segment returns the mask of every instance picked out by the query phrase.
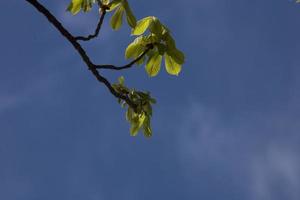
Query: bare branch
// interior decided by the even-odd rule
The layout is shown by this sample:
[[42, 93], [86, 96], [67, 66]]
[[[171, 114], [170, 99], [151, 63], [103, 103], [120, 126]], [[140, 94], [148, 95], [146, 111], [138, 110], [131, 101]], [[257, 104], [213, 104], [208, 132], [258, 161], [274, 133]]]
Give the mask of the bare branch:
[[150, 49], [154, 48], [152, 47], [153, 46], [149, 47], [139, 56], [134, 60], [129, 63], [129, 64], [119, 67], [118, 67], [114, 65], [96, 65], [94, 66], [98, 69], [106, 69], [117, 70], [121, 70], [130, 68], [144, 57]]
[[88, 37], [81, 36], [75, 37], [75, 40], [88, 41], [92, 39], [97, 37], [99, 34], [101, 27], [103, 23], [106, 12], [106, 10], [101, 8], [100, 11], [101, 9], [101, 13], [98, 24], [94, 33], [94, 34], [86, 36]]
[[79, 54], [89, 69], [98, 81], [104, 84], [113, 95], [117, 98], [123, 99], [127, 104], [133, 108], [135, 108], [135, 104], [126, 96], [124, 96], [115, 91], [110, 82], [97, 71], [96, 67], [91, 61], [89, 57], [85, 51], [82, 47], [76, 40], [74, 36], [67, 30], [64, 27], [56, 18], [55, 16], [50, 13], [51, 12], [36, 0], [25, 0], [29, 3], [36, 8], [39, 12], [43, 14], [54, 27], [69, 41]]

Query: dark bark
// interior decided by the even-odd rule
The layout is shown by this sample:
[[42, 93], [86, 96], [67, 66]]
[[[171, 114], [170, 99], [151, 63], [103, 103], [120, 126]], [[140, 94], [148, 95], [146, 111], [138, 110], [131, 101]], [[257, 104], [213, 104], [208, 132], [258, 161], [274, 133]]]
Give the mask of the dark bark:
[[[36, 0], [25, 0], [33, 6], [42, 14], [43, 14], [54, 27], [69, 41], [79, 54], [84, 62], [97, 80], [105, 85], [111, 93], [112, 94], [117, 98], [124, 100], [127, 104], [133, 108], [135, 108], [134, 104], [128, 97], [121, 94], [115, 91], [111, 84], [105, 77], [101, 75], [97, 69], [97, 68], [117, 70], [126, 69], [131, 67], [145, 55], [149, 49], [146, 51], [138, 58], [127, 65], [126, 65], [122, 67], [117, 67], [113, 65], [95, 65], [90, 59], [86, 52], [83, 48], [78, 42], [77, 40], [81, 40], [80, 39], [73, 36], [58, 20], [51, 12], [40, 3]], [[98, 35], [102, 25], [105, 13], [105, 11], [104, 11], [101, 17], [96, 30], [95, 34], [88, 37], [91, 38], [95, 37]], [[103, 6], [100, 3], [99, 6]]]

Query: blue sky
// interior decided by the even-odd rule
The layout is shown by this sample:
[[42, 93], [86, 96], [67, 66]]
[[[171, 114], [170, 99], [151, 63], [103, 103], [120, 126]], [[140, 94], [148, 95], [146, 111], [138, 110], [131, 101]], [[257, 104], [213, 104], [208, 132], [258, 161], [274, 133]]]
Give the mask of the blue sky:
[[[134, 138], [129, 136], [129, 127], [124, 118], [124, 112], [107, 90], [95, 80], [71, 46], [46, 20], [24, 1], [1, 1], [2, 10], [0, 14], [1, 31], [0, 108], [0, 199], [11, 200], [112, 200], [116, 199], [133, 200], [171, 199], [240, 200], [300, 200], [300, 103], [300, 56], [299, 34], [300, 6], [291, 1], [285, 0], [222, 1], [218, 0], [162, 1], [158, 0], [146, 1], [130, 0], [138, 19], [153, 14], [170, 27], [179, 46], [186, 54], [187, 60], [179, 77], [171, 77], [163, 70], [156, 78], [148, 78], [143, 68], [130, 69], [126, 72], [104, 72], [112, 82], [120, 75], [126, 76], [127, 85], [151, 91], [158, 101], [154, 108], [153, 125], [154, 135], [150, 140], [140, 136]], [[123, 53], [127, 44], [133, 39], [129, 37], [129, 29], [124, 26], [120, 32], [115, 32], [110, 29], [106, 20], [99, 39], [83, 45], [96, 63], [125, 64]], [[91, 33], [96, 23], [96, 9], [86, 15], [71, 16], [64, 11], [69, 1], [44, 1], [43, 2], [74, 34]]]

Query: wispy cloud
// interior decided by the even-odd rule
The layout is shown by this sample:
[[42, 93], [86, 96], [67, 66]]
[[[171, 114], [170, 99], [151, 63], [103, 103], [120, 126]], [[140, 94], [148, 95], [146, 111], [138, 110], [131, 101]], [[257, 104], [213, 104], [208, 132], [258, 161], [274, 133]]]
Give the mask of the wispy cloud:
[[[48, 96], [55, 86], [59, 85], [61, 82], [57, 81], [57, 76], [61, 77], [60, 80], [63, 80], [62, 76], [64, 75], [61, 70], [59, 72], [53, 69], [55, 65], [57, 70], [59, 68], [59, 64], [65, 64], [64, 58], [65, 59], [72, 55], [72, 53], [65, 53], [68, 52], [65, 48], [61, 48], [54, 51], [50, 52], [43, 57], [39, 58], [40, 60], [39, 69], [35, 71], [36, 75], [31, 78], [26, 85], [24, 85], [13, 92], [3, 91], [0, 94], [0, 115], [4, 114], [8, 110], [22, 106], [27, 102], [31, 102], [35, 97], [41, 97], [45, 92]], [[67, 72], [66, 68], [63, 72]], [[59, 56], [63, 54], [63, 57]]]
[[281, 147], [277, 145], [271, 145], [266, 147], [266, 151], [259, 154], [255, 155], [253, 161], [251, 164], [252, 171], [251, 169], [250, 173], [252, 180], [253, 200], [277, 200], [283, 199], [296, 200], [300, 198], [300, 161], [298, 153], [292, 150], [287, 147]]
[[[300, 129], [292, 118], [287, 114], [280, 111], [265, 115], [257, 113], [244, 119], [247, 123], [240, 123], [236, 120], [231, 121], [227, 119], [215, 110], [204, 106], [199, 103], [193, 103], [186, 111], [183, 115], [184, 117], [179, 137], [180, 152], [183, 167], [188, 175], [196, 176], [205, 166], [209, 168], [209, 163], [213, 163], [221, 169], [225, 170], [225, 176], [230, 176], [235, 173], [240, 177], [237, 181], [239, 182], [238, 187], [249, 192], [247, 196], [251, 199], [262, 200], [275, 200], [286, 199], [295, 200], [300, 198], [300, 161], [298, 153], [300, 150], [297, 141], [300, 139], [296, 136]], [[255, 121], [253, 116], [256, 116], [259, 120]]]

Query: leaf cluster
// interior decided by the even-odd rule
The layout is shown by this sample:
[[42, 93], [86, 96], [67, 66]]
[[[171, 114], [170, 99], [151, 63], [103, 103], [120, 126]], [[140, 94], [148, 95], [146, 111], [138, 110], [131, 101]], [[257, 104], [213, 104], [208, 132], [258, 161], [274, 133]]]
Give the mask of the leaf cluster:
[[[71, 12], [74, 15], [81, 11], [86, 12], [90, 11], [93, 5], [97, 2], [100, 7], [99, 12], [112, 12], [110, 23], [113, 30], [119, 30], [123, 23], [125, 15], [127, 23], [131, 28], [131, 35], [135, 37], [135, 39], [128, 46], [125, 51], [125, 58], [134, 60], [130, 63], [140, 65], [145, 65], [145, 70], [150, 77], [154, 77], [160, 72], [162, 63], [164, 59], [165, 68], [168, 74], [178, 76], [185, 61], [185, 55], [178, 49], [169, 29], [156, 17], [152, 16], [149, 16], [137, 21], [131, 9], [127, 0], [71, 0], [67, 10]], [[134, 106], [127, 104], [125, 100], [119, 99], [119, 102], [122, 106], [127, 108], [126, 118], [131, 125], [130, 131], [132, 136], [136, 135], [141, 128], [145, 136], [149, 138], [152, 134], [150, 123], [152, 112], [152, 105], [155, 101], [148, 92], [142, 92], [127, 88], [124, 84], [124, 78], [120, 77], [118, 83], [112, 85], [115, 91], [121, 95], [127, 97], [132, 102]]]
[[161, 68], [161, 64], [163, 57], [165, 61], [165, 67], [167, 72], [172, 75], [178, 75], [180, 72], [183, 64], [185, 60], [184, 54], [176, 47], [176, 43], [167, 27], [161, 23], [159, 19], [153, 16], [149, 16], [142, 19], [138, 21], [136, 27], [132, 29], [132, 35], [137, 36], [137, 37], [127, 48], [125, 52], [125, 56], [127, 59], [132, 58], [134, 59], [140, 55], [150, 44], [154, 46], [147, 54], [148, 59], [145, 58], [140, 60], [139, 64], [147, 63], [145, 67], [146, 71], [150, 77], [156, 76], [159, 72]]
[[155, 99], [151, 97], [149, 92], [143, 92], [134, 90], [136, 89], [131, 89], [127, 88], [124, 84], [124, 80], [125, 80], [123, 76], [121, 76], [118, 83], [114, 84], [113, 83], [113, 88], [122, 95], [127, 96], [134, 105], [134, 107], [129, 106], [124, 100], [120, 99], [118, 99], [119, 102], [123, 108], [127, 108], [126, 117], [127, 121], [131, 124], [130, 132], [131, 136], [136, 136], [141, 128], [145, 137], [152, 137], [151, 121], [152, 113], [152, 104], [153, 104], [157, 103]]

